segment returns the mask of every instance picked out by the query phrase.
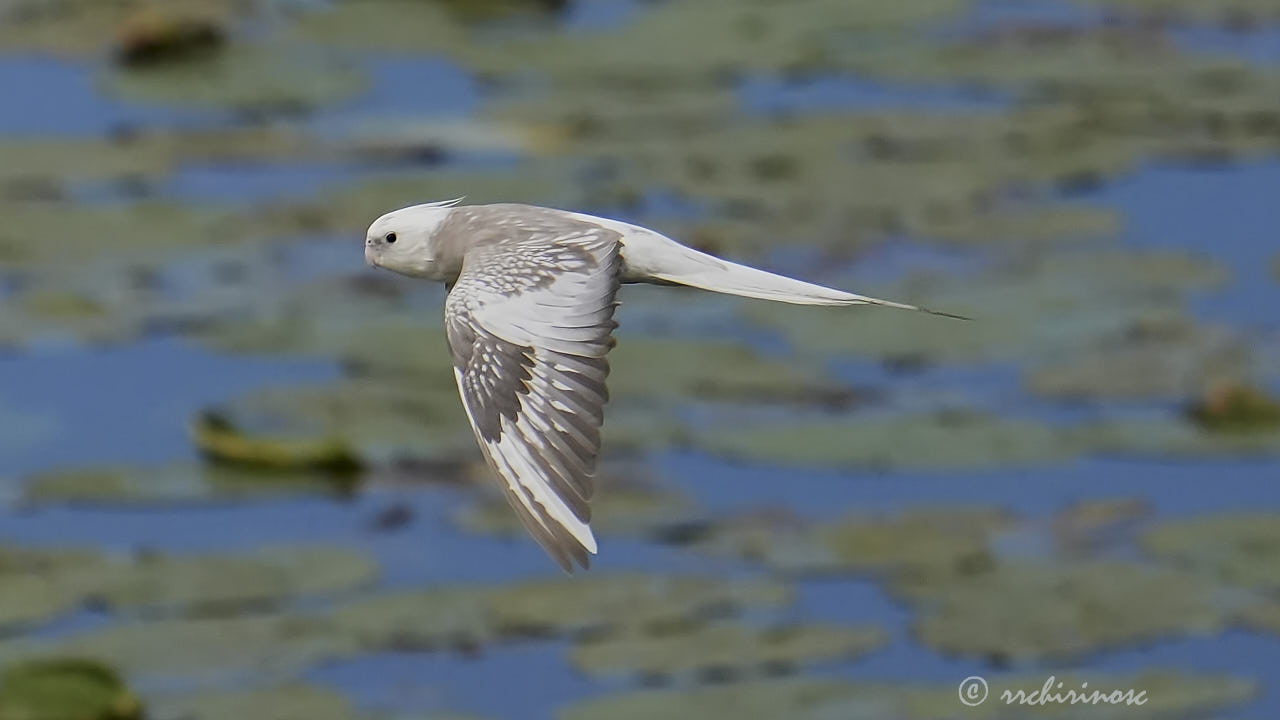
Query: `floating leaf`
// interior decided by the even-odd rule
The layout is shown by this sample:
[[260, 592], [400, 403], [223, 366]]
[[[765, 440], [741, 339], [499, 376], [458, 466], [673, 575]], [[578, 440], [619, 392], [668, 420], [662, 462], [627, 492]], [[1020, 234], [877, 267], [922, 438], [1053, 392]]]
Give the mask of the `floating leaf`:
[[274, 720], [356, 720], [357, 716], [349, 701], [338, 692], [305, 685], [288, 685], [275, 688], [234, 692], [223, 691], [162, 698], [152, 703], [148, 709], [148, 717], [152, 720], [233, 720], [256, 717]]
[[1103, 421], [1074, 428], [1071, 433], [1079, 442], [1101, 453], [1123, 456], [1182, 458], [1247, 456], [1268, 456], [1280, 454], [1280, 433], [1268, 432], [1246, 433], [1213, 433], [1204, 431], [1175, 417], [1157, 415], [1128, 419]]
[[686, 625], [707, 616], [722, 615], [744, 607], [778, 607], [791, 602], [791, 589], [781, 582], [766, 580], [730, 581], [712, 578], [647, 575], [616, 575], [595, 574], [571, 581], [531, 581], [499, 588], [489, 601], [496, 626], [508, 632], [530, 632], [538, 634], [618, 628], [623, 627], [649, 629]]
[[1263, 588], [1280, 588], [1280, 512], [1253, 512], [1225, 513], [1181, 520], [1165, 521], [1142, 535], [1142, 546], [1148, 552], [1158, 557], [1170, 560], [1186, 568], [1218, 577], [1235, 584]]
[[166, 614], [176, 612], [192, 615], [223, 614], [278, 606], [293, 598], [317, 595], [332, 595], [370, 584], [377, 577], [378, 566], [372, 559], [354, 551], [342, 549], [297, 547], [293, 548], [272, 548], [247, 556], [220, 555], [143, 557], [128, 565], [103, 567], [104, 576], [93, 593], [95, 599], [117, 609]]
[[677, 633], [660, 635], [626, 634], [577, 644], [571, 654], [571, 660], [580, 671], [593, 675], [630, 674], [657, 677], [703, 672], [753, 671], [784, 668], [863, 655], [878, 649], [887, 642], [887, 634], [878, 627], [850, 627], [813, 625], [756, 629], [738, 625], [719, 624]]
[[119, 71], [108, 76], [106, 87], [110, 91], [128, 98], [159, 102], [227, 107], [246, 112], [270, 114], [294, 114], [348, 99], [362, 89], [365, 81], [356, 70], [313, 48], [293, 47], [277, 41], [267, 45], [229, 49], [212, 56]]
[[1123, 563], [1060, 564], [1055, 566], [1006, 563], [964, 574], [903, 576], [894, 585], [920, 608], [921, 615], [914, 625], [918, 638], [928, 646], [945, 653], [984, 657], [1000, 663], [1076, 657], [1099, 650], [1175, 636], [1218, 633], [1227, 625], [1232, 614], [1246, 599], [1238, 593], [1227, 592], [1198, 575]]
[[[956, 717], [958, 701], [954, 684], [944, 686], [856, 683], [830, 679], [800, 678], [746, 682], [688, 689], [634, 691], [580, 701], [560, 711], [560, 720], [647, 720], [657, 717], [751, 720], [770, 720], [783, 717], [799, 720], [827, 720], [831, 718], [891, 717], [906, 720], [943, 720]], [[1088, 709], [1091, 718], [1154, 720], [1190, 716], [1245, 702], [1256, 692], [1253, 682], [1227, 676], [1193, 675], [1179, 672], [1154, 670], [1135, 675], [1056, 675], [1065, 688], [1094, 690], [1098, 688], [1145, 691], [1149, 699], [1147, 705], [1093, 706]], [[1044, 686], [1045, 675], [1031, 676], [1003, 676], [991, 679], [990, 694], [1021, 689], [1029, 693]], [[980, 705], [964, 708], [965, 717], [993, 720], [1024, 716], [1021, 710], [1010, 714], [1010, 707], [993, 697]], [[1052, 716], [1060, 715], [1057, 706], [1044, 708]]]
[[9, 667], [0, 676], [0, 717], [9, 720], [142, 720], [144, 713], [141, 701], [130, 692], [116, 672], [109, 667], [91, 661], [70, 659], [27, 662]]
[[253, 437], [239, 430], [223, 416], [206, 412], [198, 417], [193, 428], [193, 438], [196, 445], [205, 456], [215, 462], [263, 471], [319, 471], [342, 475], [352, 475], [362, 466], [353, 451], [342, 439], [333, 437], [318, 438]]
[[386, 650], [428, 650], [472, 647], [492, 640], [496, 634], [486, 605], [487, 591], [481, 588], [461, 587], [389, 593], [355, 601], [339, 607], [331, 617], [332, 625], [355, 639], [363, 648]]
[[1262, 389], [1231, 381], [1219, 381], [1206, 388], [1202, 396], [1189, 410], [1189, 417], [1208, 430], [1219, 432], [1253, 432], [1280, 431], [1280, 401]]
[[1252, 365], [1251, 348], [1240, 335], [1221, 328], [1199, 328], [1184, 318], [1172, 318], [1167, 321], [1144, 327], [1124, 338], [1115, 337], [1071, 351], [1030, 372], [1026, 383], [1034, 393], [1051, 397], [1077, 400], [1114, 399], [1183, 398], [1198, 391], [1214, 378], [1247, 376]]
[[1041, 465], [1071, 458], [1079, 452], [1060, 430], [1022, 420], [1007, 420], [968, 412], [945, 412], [933, 414], [879, 419], [836, 418], [823, 420], [793, 421], [779, 425], [747, 425], [736, 428], [716, 427], [697, 434], [696, 444], [716, 453], [759, 462], [886, 469], [965, 470], [1005, 466]]
[[50, 471], [29, 477], [22, 486], [22, 503], [29, 505], [62, 504], [101, 506], [169, 505], [309, 494], [332, 494], [343, 489], [333, 476], [320, 473], [261, 473], [193, 463], [149, 468], [108, 467]]
[[260, 679], [267, 676], [290, 676], [321, 661], [344, 657], [356, 651], [353, 643], [320, 621], [302, 617], [253, 616], [240, 618], [202, 619], [181, 619], [120, 623], [54, 640], [0, 643], [0, 664], [16, 660], [69, 656], [89, 658], [109, 663], [132, 677], [182, 679], [199, 684], [235, 677]]

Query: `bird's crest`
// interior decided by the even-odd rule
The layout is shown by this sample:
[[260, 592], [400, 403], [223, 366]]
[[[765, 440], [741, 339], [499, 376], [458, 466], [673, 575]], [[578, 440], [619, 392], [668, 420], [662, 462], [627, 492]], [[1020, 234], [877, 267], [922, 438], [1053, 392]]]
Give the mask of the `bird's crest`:
[[425, 207], [430, 207], [447, 208], [456, 206], [464, 200], [466, 196], [461, 196], [454, 199], [432, 202], [426, 203], [421, 206]]

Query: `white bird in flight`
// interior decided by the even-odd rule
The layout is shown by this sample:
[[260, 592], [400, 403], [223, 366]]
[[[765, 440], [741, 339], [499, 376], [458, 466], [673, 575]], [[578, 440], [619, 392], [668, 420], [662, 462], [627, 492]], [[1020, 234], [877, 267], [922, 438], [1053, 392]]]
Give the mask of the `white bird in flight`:
[[839, 306], [868, 304], [957, 316], [824, 287], [723, 260], [685, 246], [655, 231], [623, 222], [578, 213], [519, 204], [459, 206], [460, 199], [412, 206], [385, 214], [371, 224], [364, 243], [367, 263], [405, 275], [446, 282], [445, 328], [462, 403], [487, 462], [502, 481], [505, 497], [535, 540], [569, 573], [576, 562], [585, 569], [598, 547], [590, 525], [590, 499], [607, 394], [608, 354], [614, 343], [616, 295], [621, 283], [679, 284], [721, 293], [803, 305]]

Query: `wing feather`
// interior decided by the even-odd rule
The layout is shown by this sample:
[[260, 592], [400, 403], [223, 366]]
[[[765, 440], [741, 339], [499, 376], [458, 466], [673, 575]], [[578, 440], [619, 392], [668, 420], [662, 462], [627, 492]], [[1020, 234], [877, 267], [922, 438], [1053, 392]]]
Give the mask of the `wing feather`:
[[606, 384], [620, 268], [618, 233], [591, 224], [572, 222], [571, 233], [560, 227], [553, 233], [511, 231], [511, 237], [473, 247], [466, 252], [462, 270], [446, 301], [446, 327], [460, 396], [488, 464], [503, 482], [503, 493], [530, 534], [568, 572], [577, 564], [585, 568], [598, 547], [589, 523], [593, 476], [600, 445], [600, 429], [608, 396]]

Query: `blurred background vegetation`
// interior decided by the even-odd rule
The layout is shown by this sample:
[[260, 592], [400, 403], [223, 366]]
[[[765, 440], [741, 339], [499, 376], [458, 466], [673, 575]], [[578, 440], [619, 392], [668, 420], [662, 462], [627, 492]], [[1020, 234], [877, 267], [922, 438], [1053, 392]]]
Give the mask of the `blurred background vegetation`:
[[[1280, 716], [1280, 2], [1250, 0], [0, 0], [0, 720], [355, 720], [451, 718], [1253, 718]], [[603, 541], [595, 570], [564, 578], [493, 494], [458, 403], [440, 324], [442, 289], [366, 269], [359, 244], [369, 220], [403, 204], [457, 197], [553, 205], [640, 222], [707, 250], [820, 282], [977, 317], [968, 323], [882, 310], [813, 310], [656, 288], [624, 288], [596, 524]], [[1144, 708], [962, 707], [955, 685], [975, 673], [1000, 689], [1039, 687], [1049, 674], [1096, 687], [1146, 689]]]

